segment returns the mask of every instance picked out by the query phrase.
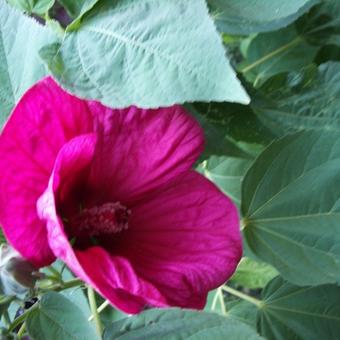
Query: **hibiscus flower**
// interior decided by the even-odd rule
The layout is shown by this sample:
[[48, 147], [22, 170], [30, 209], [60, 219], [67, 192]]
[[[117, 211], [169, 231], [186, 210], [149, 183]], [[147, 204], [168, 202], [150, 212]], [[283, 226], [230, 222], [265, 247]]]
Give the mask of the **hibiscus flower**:
[[67, 93], [48, 76], [27, 91], [15, 108], [5, 126], [0, 137], [0, 223], [8, 240], [18, 252], [37, 267], [49, 265], [57, 258], [63, 260], [79, 278], [93, 287], [115, 306], [128, 313], [137, 313], [147, 306], [180, 306], [200, 309], [204, 307], [208, 292], [225, 282], [233, 273], [241, 255], [241, 244], [238, 213], [233, 203], [216, 186], [192, 169], [203, 148], [203, 133], [196, 121], [180, 106], [155, 109], [140, 109], [135, 107], [119, 110], [106, 107], [96, 102], [79, 99]]

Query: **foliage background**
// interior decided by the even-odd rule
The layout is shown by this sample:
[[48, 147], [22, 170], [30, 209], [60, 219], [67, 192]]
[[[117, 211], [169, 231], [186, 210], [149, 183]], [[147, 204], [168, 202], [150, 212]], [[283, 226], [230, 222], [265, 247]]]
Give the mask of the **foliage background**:
[[[239, 206], [244, 243], [244, 257], [230, 282], [210, 293], [205, 312], [178, 310], [150, 310], [133, 317], [128, 317], [109, 307], [101, 311], [100, 318], [105, 327], [103, 339], [177, 338], [212, 339], [338, 339], [340, 331], [340, 172], [340, 1], [336, 0], [207, 0], [83, 0], [20, 0], [0, 0], [0, 114], [2, 124], [25, 90], [49, 73], [67, 90], [83, 98], [96, 99], [111, 107], [124, 107], [133, 104], [143, 107], [158, 107], [181, 103], [197, 118], [205, 130], [207, 145], [197, 169], [221, 188]], [[32, 339], [77, 339], [97, 339], [92, 322], [87, 322], [91, 312], [82, 287], [61, 264], [57, 263], [50, 270], [50, 281], [40, 283], [40, 301], [24, 311], [22, 299], [3, 296], [0, 310], [4, 336], [16, 335], [19, 325], [22, 335], [27, 331]], [[20, 308], [25, 314], [14, 316]], [[97, 297], [97, 304], [106, 303]]]

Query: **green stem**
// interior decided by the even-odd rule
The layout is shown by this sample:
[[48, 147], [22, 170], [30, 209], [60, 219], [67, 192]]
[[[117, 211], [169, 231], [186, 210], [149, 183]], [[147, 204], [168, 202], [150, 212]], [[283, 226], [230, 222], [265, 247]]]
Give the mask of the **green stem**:
[[103, 331], [101, 322], [98, 311], [97, 312], [97, 308], [94, 291], [89, 285], [87, 291], [88, 292], [88, 296], [90, 307], [94, 320], [97, 332], [100, 338], [101, 338], [102, 332]]
[[51, 266], [47, 267], [47, 269], [52, 273], [53, 277], [55, 277], [59, 282], [61, 279], [61, 277], [59, 271], [58, 271], [54, 268]]
[[[106, 307], [110, 305], [109, 301], [107, 300], [97, 308], [97, 310], [98, 314], [102, 312]], [[92, 321], [94, 319], [94, 315], [92, 313], [88, 319], [88, 321]]]
[[62, 288], [63, 289], [67, 289], [79, 286], [83, 284], [83, 281], [82, 281], [78, 279], [74, 279], [64, 282], [61, 284]]
[[221, 287], [217, 288], [217, 290], [214, 296], [211, 307], [211, 310], [215, 310], [217, 304], [219, 293], [220, 288]]
[[219, 293], [218, 296], [219, 294], [219, 299], [221, 307], [221, 311], [223, 315], [227, 315], [227, 312], [224, 300], [222, 289], [220, 289], [218, 293]]
[[238, 297], [255, 305], [259, 308], [262, 308], [263, 304], [264, 303], [260, 300], [243, 293], [229, 286], [223, 286], [222, 289], [230, 294]]
[[21, 315], [14, 320], [11, 324], [8, 329], [9, 332], [11, 332], [17, 327], [25, 321], [27, 317], [33, 310], [37, 308], [39, 304], [37, 303], [36, 302], [33, 306], [28, 309]]
[[20, 328], [17, 334], [18, 340], [20, 340], [24, 334], [26, 330], [26, 324], [24, 321]]
[[60, 275], [62, 278], [62, 275], [66, 267], [66, 263], [63, 263], [63, 264], [60, 271]]
[[256, 61], [240, 70], [240, 72], [244, 73], [248, 72], [254, 68], [275, 56], [285, 51], [286, 50], [291, 48], [297, 44], [302, 40], [301, 37], [297, 37], [290, 42], [280, 47], [264, 56], [257, 60]]
[[79, 286], [83, 284], [83, 283], [81, 280], [77, 279], [73, 279], [68, 281], [54, 284], [48, 286], [43, 288], [43, 290], [54, 290], [59, 291]]

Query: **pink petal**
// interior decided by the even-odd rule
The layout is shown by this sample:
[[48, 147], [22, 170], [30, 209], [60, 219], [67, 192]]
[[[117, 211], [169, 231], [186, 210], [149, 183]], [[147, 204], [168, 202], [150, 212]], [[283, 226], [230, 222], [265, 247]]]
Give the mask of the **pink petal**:
[[157, 307], [165, 307], [169, 305], [156, 287], [136, 274], [135, 270], [126, 258], [118, 256], [111, 256], [107, 251], [100, 247], [92, 247], [82, 251], [76, 250], [75, 253], [80, 265], [87, 276], [84, 281], [92, 286], [103, 296], [111, 302], [115, 306], [127, 313], [135, 314], [141, 311], [146, 307], [150, 306]]
[[92, 130], [92, 117], [86, 103], [66, 93], [50, 78], [45, 78], [27, 91], [14, 110], [5, 126], [0, 138], [0, 221], [8, 240], [22, 255], [38, 266], [46, 265], [53, 261], [54, 257], [47, 243], [46, 230], [44, 223], [39, 220], [36, 211], [36, 201], [45, 189], [57, 154], [60, 148], [67, 140], [80, 133]]
[[190, 169], [202, 151], [203, 145], [203, 133], [196, 121], [184, 111], [183, 107], [177, 106], [152, 110], [144, 110], [133, 107], [125, 110], [109, 110], [93, 102], [91, 108], [98, 118], [96, 129], [98, 136], [98, 143], [90, 182], [93, 189], [93, 195], [103, 201], [120, 201], [128, 205], [131, 201], [135, 201], [143, 197], [149, 192], [163, 185], [180, 174]]
[[[61, 217], [57, 215], [57, 203], [69, 198], [71, 190], [80, 178], [86, 179], [86, 174], [89, 169], [94, 153], [96, 137], [93, 133], [74, 138], [62, 148], [57, 158], [53, 172], [47, 189], [38, 202], [38, 211], [41, 217], [47, 222], [48, 238], [49, 244], [54, 254], [65, 262], [77, 276], [93, 287], [114, 305], [128, 313], [136, 313], [142, 310], [145, 305], [166, 306], [165, 300], [155, 287], [137, 276], [129, 261], [119, 256], [112, 256], [103, 249], [97, 246], [88, 248], [84, 250], [74, 250], [70, 244], [64, 229]], [[77, 204], [78, 201], [69, 201], [68, 205]]]
[[129, 222], [129, 229], [111, 245], [112, 253], [123, 255], [129, 260], [139, 276], [156, 286], [167, 299], [169, 304], [186, 307], [197, 308], [203, 308], [208, 291], [217, 287], [226, 281], [233, 273], [241, 257], [242, 250], [237, 209], [230, 199], [221, 193], [214, 185], [199, 174], [192, 171], [183, 176], [162, 192], [136, 206], [132, 211], [132, 215]]

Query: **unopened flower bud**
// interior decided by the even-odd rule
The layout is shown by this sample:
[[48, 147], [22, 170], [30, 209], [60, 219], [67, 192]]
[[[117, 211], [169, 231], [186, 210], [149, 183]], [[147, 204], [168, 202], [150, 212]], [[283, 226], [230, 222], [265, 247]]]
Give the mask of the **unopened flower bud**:
[[7, 244], [2, 244], [0, 247], [0, 282], [2, 293], [6, 295], [17, 295], [24, 294], [28, 289], [33, 287], [37, 278], [33, 274], [37, 269], [29, 262], [25, 259], [15, 250]]

